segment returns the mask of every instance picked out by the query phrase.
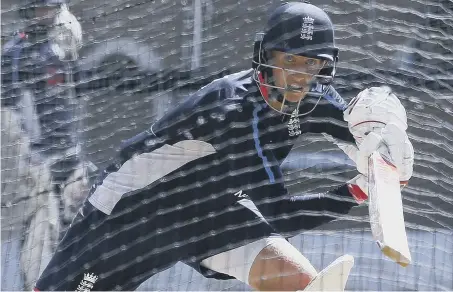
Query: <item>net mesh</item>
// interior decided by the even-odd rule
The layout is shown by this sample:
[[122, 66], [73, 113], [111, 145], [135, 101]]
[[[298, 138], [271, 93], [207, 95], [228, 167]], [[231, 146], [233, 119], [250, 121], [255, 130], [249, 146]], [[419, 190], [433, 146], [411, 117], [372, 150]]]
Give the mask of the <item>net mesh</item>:
[[[347, 290], [453, 290], [453, 52], [453, 2], [449, 0], [418, 1], [414, 0], [342, 1], [318, 0], [315, 4], [324, 9], [331, 17], [336, 29], [336, 39], [341, 55], [334, 88], [345, 98], [349, 99], [366, 87], [384, 84], [390, 85], [406, 108], [409, 126], [408, 133], [415, 150], [415, 166], [413, 178], [403, 192], [405, 217], [413, 263], [407, 268], [401, 268], [382, 255], [370, 235], [367, 207], [354, 209], [339, 220], [289, 239], [320, 271], [339, 256], [349, 252], [357, 260], [347, 286]], [[76, 96], [71, 102], [78, 140], [84, 160], [92, 162], [100, 169], [108, 165], [120, 142], [148, 128], [156, 120], [200, 87], [223, 75], [250, 68], [254, 35], [263, 29], [268, 12], [280, 2], [257, 0], [242, 1], [214, 0], [149, 1], [145, 0], [111, 1], [71, 1], [70, 9], [77, 17], [83, 28], [83, 47], [73, 70]], [[20, 118], [12, 108], [2, 106], [2, 174], [2, 290], [28, 290], [55, 249], [53, 229], [64, 216], [82, 200], [84, 191], [56, 193], [47, 184], [48, 169], [44, 166], [37, 167], [28, 160], [30, 139], [21, 132]], [[334, 145], [317, 135], [308, 135], [301, 138], [282, 166], [287, 187], [294, 196], [318, 192], [342, 183], [354, 175], [354, 167]], [[251, 290], [236, 280], [220, 281], [204, 278], [186, 265], [179, 264], [154, 276], [140, 286], [139, 290]], [[2, 4], [2, 46], [10, 39], [11, 33], [26, 27], [27, 21], [18, 17], [19, 5], [17, 1], [5, 0]]]

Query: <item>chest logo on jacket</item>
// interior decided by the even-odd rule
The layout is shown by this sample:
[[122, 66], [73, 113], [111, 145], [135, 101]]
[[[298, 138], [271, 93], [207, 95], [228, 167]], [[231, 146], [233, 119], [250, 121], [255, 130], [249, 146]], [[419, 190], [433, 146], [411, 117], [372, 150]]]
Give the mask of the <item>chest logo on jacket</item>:
[[300, 125], [300, 121], [298, 115], [298, 109], [295, 109], [292, 113], [288, 122], [288, 126], [289, 136], [297, 136], [301, 134]]

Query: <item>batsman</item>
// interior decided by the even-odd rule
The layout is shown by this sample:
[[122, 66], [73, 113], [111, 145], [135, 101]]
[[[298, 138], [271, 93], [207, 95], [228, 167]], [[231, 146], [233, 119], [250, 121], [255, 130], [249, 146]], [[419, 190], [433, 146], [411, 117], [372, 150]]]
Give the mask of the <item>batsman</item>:
[[[333, 23], [322, 9], [308, 3], [292, 2], [278, 6], [270, 16], [263, 33], [258, 34], [255, 41], [252, 68], [217, 80], [202, 88], [142, 133], [124, 142], [119, 155], [103, 173], [91, 190], [91, 194], [75, 218], [53, 257], [36, 285], [36, 290], [133, 290], [150, 277], [180, 262], [187, 264], [208, 278], [240, 280], [257, 290], [294, 291], [298, 290], [343, 289], [353, 262], [350, 256], [342, 257], [319, 273], [305, 256], [287, 241], [286, 237], [293, 236], [315, 228], [348, 213], [350, 209], [367, 199], [367, 163], [369, 154], [385, 146], [395, 164], [402, 182], [407, 182], [412, 175], [413, 149], [406, 134], [407, 120], [404, 107], [388, 87], [366, 88], [348, 104], [335, 90], [332, 84], [337, 68], [339, 51], [335, 44]], [[280, 166], [297, 140], [307, 133], [321, 133], [330, 136], [357, 164], [358, 175], [352, 180], [316, 196], [291, 197], [286, 188]]]

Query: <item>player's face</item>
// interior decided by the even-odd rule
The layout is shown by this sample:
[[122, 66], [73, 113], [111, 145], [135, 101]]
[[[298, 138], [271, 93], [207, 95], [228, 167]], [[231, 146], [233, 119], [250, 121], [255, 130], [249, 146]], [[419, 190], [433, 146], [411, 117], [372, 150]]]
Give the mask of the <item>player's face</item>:
[[271, 59], [271, 64], [276, 67], [283, 68], [279, 69], [273, 68], [274, 85], [285, 89], [280, 89], [286, 100], [292, 102], [298, 102], [304, 98], [310, 89], [310, 84], [313, 78], [313, 76], [318, 74], [325, 64], [324, 60], [289, 54], [278, 51], [274, 51], [272, 61]]

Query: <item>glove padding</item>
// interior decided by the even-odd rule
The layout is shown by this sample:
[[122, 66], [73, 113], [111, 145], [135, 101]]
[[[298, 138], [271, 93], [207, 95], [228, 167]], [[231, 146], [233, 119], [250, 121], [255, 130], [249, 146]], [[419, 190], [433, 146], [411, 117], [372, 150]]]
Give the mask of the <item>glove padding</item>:
[[49, 42], [50, 42], [52, 51], [56, 54], [61, 61], [75, 61], [78, 57], [78, 52], [82, 46], [82, 29], [81, 25], [77, 19], [68, 9], [67, 5], [62, 5], [60, 10], [55, 17], [52, 29], [48, 31]]
[[405, 110], [398, 99], [391, 91], [388, 87], [375, 87], [365, 90], [360, 93], [353, 99], [344, 113], [344, 117], [348, 124], [350, 130], [356, 141], [357, 147], [353, 145], [338, 145], [356, 164], [360, 174], [347, 183], [351, 185], [350, 189], [359, 187], [363, 194], [358, 195], [362, 199], [366, 199], [368, 187], [368, 160], [371, 154], [376, 150], [393, 163], [399, 173], [401, 185], [405, 186], [413, 174], [414, 151], [411, 143], [405, 131], [407, 128], [407, 119]]
[[368, 160], [372, 153], [377, 150], [380, 153], [393, 163], [397, 169], [400, 177], [400, 182], [405, 184], [411, 178], [413, 171], [413, 167], [414, 153], [412, 145], [405, 131], [401, 130], [397, 125], [391, 123], [382, 129], [380, 134], [374, 132], [370, 132], [357, 147], [353, 145], [341, 145], [340, 147], [348, 156], [352, 160], [356, 163], [357, 169], [360, 173], [366, 176], [368, 172]]
[[374, 87], [361, 91], [349, 104], [347, 108], [344, 112], [344, 120], [348, 122], [348, 126], [351, 133], [354, 137], [358, 145], [362, 142], [366, 135], [371, 132], [375, 132], [379, 133], [388, 123], [394, 123], [404, 131], [407, 131], [407, 118], [405, 109], [398, 98], [392, 92], [390, 88], [386, 86]]

